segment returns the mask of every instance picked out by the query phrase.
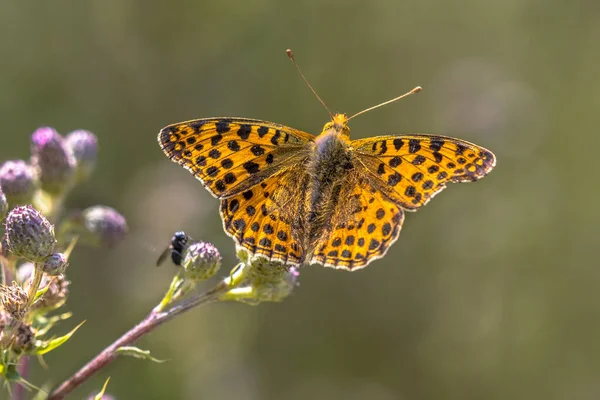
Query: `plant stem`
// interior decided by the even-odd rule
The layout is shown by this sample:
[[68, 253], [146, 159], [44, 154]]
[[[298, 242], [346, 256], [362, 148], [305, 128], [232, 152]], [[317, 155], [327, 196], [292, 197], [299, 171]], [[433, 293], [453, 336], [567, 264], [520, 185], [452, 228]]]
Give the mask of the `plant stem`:
[[29, 309], [33, 303], [38, 289], [41, 283], [44, 273], [41, 266], [35, 262], [34, 273], [31, 279], [31, 282], [28, 293], [28, 298], [27, 302], [24, 307], [25, 310]]
[[209, 291], [184, 300], [165, 311], [161, 311], [158, 306], [153, 310], [139, 323], [106, 348], [78, 371], [52, 391], [47, 400], [58, 400], [62, 399], [98, 371], [113, 361], [117, 358], [117, 351], [120, 347], [130, 345], [146, 334], [163, 323], [184, 312], [197, 306], [218, 301], [220, 295], [230, 288], [227, 279], [220, 282], [216, 287]]

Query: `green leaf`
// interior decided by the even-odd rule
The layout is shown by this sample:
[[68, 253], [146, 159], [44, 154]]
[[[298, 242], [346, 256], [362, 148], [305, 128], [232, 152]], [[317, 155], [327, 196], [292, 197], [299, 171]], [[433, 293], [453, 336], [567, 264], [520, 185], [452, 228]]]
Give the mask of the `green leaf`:
[[105, 382], [102, 389], [98, 394], [94, 396], [94, 400], [102, 400], [102, 396], [103, 397], [108, 384], [110, 380], [110, 377], [108, 377]]
[[168, 304], [170, 304], [173, 298], [177, 292], [184, 282], [184, 280], [179, 271], [174, 277], [167, 292], [159, 304], [155, 307], [154, 311], [160, 312], [164, 310]]
[[123, 346], [116, 349], [116, 353], [120, 355], [124, 355], [142, 359], [144, 359], [159, 363], [167, 362], [165, 360], [160, 360], [155, 358], [151, 356], [149, 350], [143, 350], [133, 346]]
[[46, 293], [49, 288], [50, 285], [49, 284], [44, 287], [44, 288], [37, 290], [35, 295], [34, 298], [33, 302], [35, 303], [35, 301], [36, 301]]
[[77, 330], [80, 327], [86, 322], [84, 321], [77, 326], [67, 334], [62, 336], [43, 343], [42, 345], [38, 346], [34, 353], [35, 354], [42, 355], [47, 353], [55, 349], [65, 343]]

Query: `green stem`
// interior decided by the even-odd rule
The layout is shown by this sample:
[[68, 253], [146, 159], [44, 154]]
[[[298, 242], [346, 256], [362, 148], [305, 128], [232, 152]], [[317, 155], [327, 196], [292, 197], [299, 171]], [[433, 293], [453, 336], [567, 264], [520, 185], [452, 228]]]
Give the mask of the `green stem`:
[[180, 274], [176, 274], [173, 279], [165, 295], [161, 301], [154, 309], [155, 312], [160, 312], [164, 310], [167, 306], [167, 305], [173, 301], [174, 296], [178, 289], [183, 283], [183, 279]]
[[42, 280], [44, 272], [43, 273], [42, 267], [39, 263], [35, 263], [34, 274], [32, 278], [28, 293], [28, 299], [25, 305], [24, 309], [29, 309], [33, 302]]

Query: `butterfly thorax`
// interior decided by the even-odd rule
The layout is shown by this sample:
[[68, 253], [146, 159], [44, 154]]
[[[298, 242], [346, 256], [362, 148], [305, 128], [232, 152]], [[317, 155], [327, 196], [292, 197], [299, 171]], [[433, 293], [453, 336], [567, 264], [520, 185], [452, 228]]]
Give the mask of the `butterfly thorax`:
[[339, 202], [341, 189], [345, 185], [351, 170], [354, 168], [352, 151], [349, 145], [349, 130], [344, 122], [337, 124], [335, 117], [342, 115], [337, 113], [332, 122], [326, 124], [321, 134], [310, 144], [311, 148], [307, 162], [306, 168], [309, 179], [305, 200], [306, 213], [305, 234], [305, 248], [312, 248], [314, 244], [326, 230], [331, 229], [332, 217]]

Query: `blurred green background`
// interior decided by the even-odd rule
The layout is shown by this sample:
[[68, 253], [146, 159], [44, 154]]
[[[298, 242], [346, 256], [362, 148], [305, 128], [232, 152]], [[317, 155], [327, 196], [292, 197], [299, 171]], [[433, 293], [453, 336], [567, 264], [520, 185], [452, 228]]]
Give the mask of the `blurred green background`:
[[274, 0], [153, 2], [126, 0], [29, 2], [1, 0], [0, 159], [28, 158], [30, 133], [46, 124], [64, 133], [83, 127], [97, 133], [101, 147], [99, 166], [92, 180], [76, 189], [67, 202], [71, 208], [100, 204], [116, 207], [127, 217], [131, 231], [127, 241], [112, 251], [77, 248], [70, 266], [72, 320], [60, 327], [65, 332], [78, 320], [88, 321], [67, 345], [45, 357], [50, 369], [33, 368], [33, 383], [60, 382], [144, 316], [160, 298], [175, 271], [173, 267], [154, 268], [155, 260], [175, 230], [186, 230], [193, 238], [213, 241], [222, 251], [225, 268], [235, 263], [233, 242], [222, 231], [217, 203], [188, 172], [168, 161], [157, 145], [156, 134], [164, 125], [188, 119], [218, 115], [261, 118], [318, 134], [328, 116], [295, 71], [283, 50], [292, 48], [307, 78], [334, 111], [353, 113], [422, 84], [424, 92], [351, 121], [353, 138], [389, 133], [416, 132], [442, 133], [473, 141], [497, 153], [498, 167], [480, 183], [452, 186], [417, 214], [408, 214], [401, 237], [384, 258], [353, 274], [317, 267], [303, 268], [296, 292], [282, 304], [216, 304], [190, 312], [158, 329], [138, 344], [169, 363], [159, 365], [127, 357], [106, 368], [71, 396], [82, 399], [112, 376], [108, 391], [119, 399], [596, 399], [600, 397], [600, 277], [597, 258], [599, 210], [593, 163], [598, 156], [600, 91], [598, 39], [600, 35], [600, 3], [593, 1], [510, 0], [498, 1], [431, 0], [383, 1], [332, 0], [288, 2]]

